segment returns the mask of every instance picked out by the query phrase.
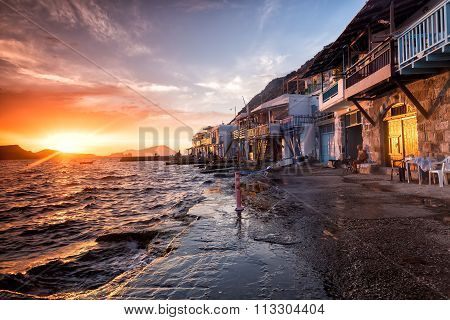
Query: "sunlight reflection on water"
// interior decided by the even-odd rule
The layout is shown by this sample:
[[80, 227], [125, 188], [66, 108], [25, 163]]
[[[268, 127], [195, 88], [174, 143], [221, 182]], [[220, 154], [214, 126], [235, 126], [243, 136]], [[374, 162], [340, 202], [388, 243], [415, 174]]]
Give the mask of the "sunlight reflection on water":
[[[208, 176], [189, 166], [166, 166], [161, 162], [132, 163], [120, 162], [116, 159], [98, 159], [89, 165], [81, 164], [79, 160], [65, 160], [53, 159], [38, 166], [25, 169], [29, 161], [0, 161], [0, 269], [0, 289], [5, 289], [36, 294], [49, 294], [64, 291], [71, 291], [97, 287], [136, 265], [155, 258], [158, 253], [158, 243], [163, 245], [166, 237], [184, 224], [183, 216], [191, 206], [201, 200], [201, 191]], [[109, 235], [108, 241], [96, 241], [100, 236]], [[161, 230], [155, 238], [150, 230]]]

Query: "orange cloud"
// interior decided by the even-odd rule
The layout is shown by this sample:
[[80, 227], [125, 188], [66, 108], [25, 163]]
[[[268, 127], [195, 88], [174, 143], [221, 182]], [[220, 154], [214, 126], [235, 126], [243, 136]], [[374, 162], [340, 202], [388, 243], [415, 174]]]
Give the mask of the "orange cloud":
[[[155, 137], [146, 137], [145, 147], [160, 144], [165, 144], [178, 149], [189, 148], [191, 135], [206, 124], [217, 124], [230, 117], [222, 113], [183, 112], [171, 109], [169, 115], [154, 107], [148, 106], [138, 99], [130, 103], [130, 94], [121, 88], [104, 86], [86, 88], [72, 88], [70, 92], [34, 91], [10, 92], [0, 91], [0, 144], [19, 144], [33, 151], [37, 151], [44, 148], [54, 148], [61, 144], [61, 138], [72, 139], [82, 138], [89, 143], [78, 143], [70, 142], [71, 146], [77, 145], [76, 151], [94, 153], [103, 155], [131, 148], [139, 148], [139, 128], [148, 128], [157, 133]], [[183, 124], [174, 119], [171, 115], [178, 119], [182, 119]]]

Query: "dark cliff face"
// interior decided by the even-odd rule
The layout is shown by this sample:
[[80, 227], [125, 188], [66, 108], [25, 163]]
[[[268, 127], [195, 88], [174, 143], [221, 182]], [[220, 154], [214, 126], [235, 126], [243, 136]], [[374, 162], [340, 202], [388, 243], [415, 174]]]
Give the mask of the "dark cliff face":
[[30, 159], [34, 159], [38, 158], [38, 156], [32, 152], [24, 150], [20, 146], [16, 145], [10, 145], [6, 146], [0, 146], [0, 160], [13, 160]]
[[[250, 111], [254, 109], [261, 104], [265, 102], [273, 99], [283, 94], [283, 89], [282, 89], [284, 77], [280, 77], [282, 78], [277, 78], [270, 81], [266, 87], [259, 93], [252, 98], [248, 103]], [[241, 112], [245, 112], [245, 108], [241, 110]]]
[[[248, 103], [250, 111], [254, 109], [263, 103], [271, 100], [287, 92], [283, 92], [283, 83], [289, 79], [297, 75], [301, 77], [305, 74], [309, 67], [311, 66], [314, 59], [311, 59], [306, 62], [296, 71], [290, 73], [283, 77], [272, 79], [263, 90], [252, 98]], [[296, 84], [292, 83], [288, 89], [288, 93], [295, 93], [296, 88]], [[247, 112], [245, 107], [239, 111], [239, 113]]]

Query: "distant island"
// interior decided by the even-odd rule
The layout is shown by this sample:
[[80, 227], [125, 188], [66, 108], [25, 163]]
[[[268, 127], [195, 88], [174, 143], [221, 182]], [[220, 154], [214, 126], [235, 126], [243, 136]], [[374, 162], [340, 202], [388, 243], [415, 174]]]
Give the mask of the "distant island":
[[[37, 152], [33, 152], [25, 150], [18, 145], [7, 145], [5, 146], [0, 146], [0, 160], [21, 160], [40, 159], [45, 158], [60, 152], [56, 150], [46, 149]], [[56, 156], [62, 157], [61, 156], [65, 157], [84, 158], [91, 158], [96, 156], [92, 154], [77, 154], [65, 153], [61, 153]]]
[[112, 153], [109, 157], [138, 157], [161, 156], [174, 156], [177, 152], [169, 147], [164, 145], [160, 145], [158, 146], [150, 147], [145, 149], [137, 150], [132, 149], [117, 153]]
[[[59, 150], [46, 149], [36, 152], [27, 151], [18, 145], [6, 145], [4, 146], [0, 146], [0, 160], [20, 160], [41, 159], [58, 153], [56, 157], [75, 158], [88, 158], [99, 157], [93, 154], [84, 154], [64, 153], [57, 151]], [[120, 158], [125, 157], [148, 157], [159, 156], [164, 157], [173, 156], [178, 153], [174, 150], [164, 145], [160, 145], [139, 150], [130, 149], [122, 152], [114, 153], [106, 157]]]

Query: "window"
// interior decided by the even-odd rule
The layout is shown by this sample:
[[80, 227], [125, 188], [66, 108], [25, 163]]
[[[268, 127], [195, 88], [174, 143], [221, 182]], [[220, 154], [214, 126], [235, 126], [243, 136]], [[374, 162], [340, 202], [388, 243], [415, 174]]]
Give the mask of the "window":
[[334, 124], [335, 123], [331, 123], [326, 125], [320, 126], [320, 132], [323, 133], [333, 133], [335, 131]]
[[360, 111], [359, 111], [348, 114], [347, 114], [343, 117], [345, 117], [344, 122], [345, 120], [345, 127], [349, 127], [357, 125], [362, 124], [361, 113]]
[[407, 113], [407, 109], [406, 105], [402, 104], [404, 105], [395, 106], [391, 108], [391, 116], [396, 116], [401, 115]]

